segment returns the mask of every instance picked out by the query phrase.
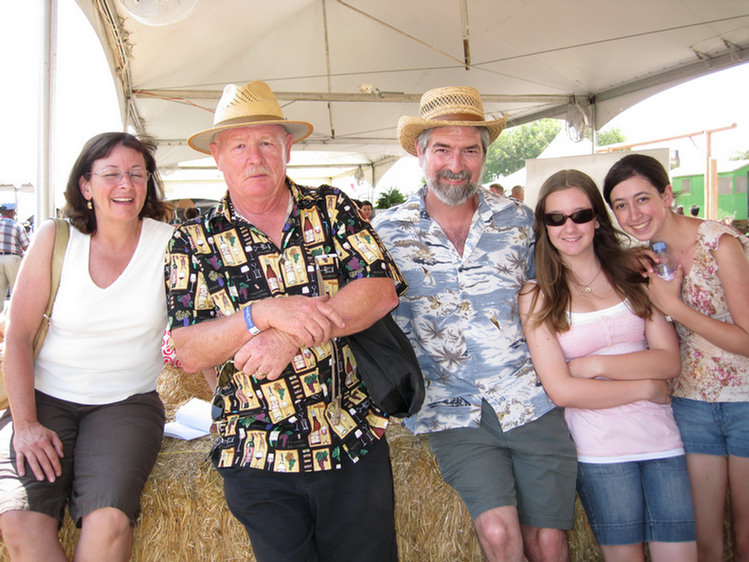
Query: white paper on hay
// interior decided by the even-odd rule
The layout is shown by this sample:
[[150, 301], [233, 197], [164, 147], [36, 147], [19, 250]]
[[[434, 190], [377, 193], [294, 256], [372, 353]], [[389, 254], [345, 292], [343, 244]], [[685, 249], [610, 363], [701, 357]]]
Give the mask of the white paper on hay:
[[209, 435], [212, 422], [211, 411], [211, 404], [203, 399], [192, 398], [178, 409], [175, 414], [175, 421], [165, 424], [164, 435], [170, 437], [186, 440], [190, 440]]

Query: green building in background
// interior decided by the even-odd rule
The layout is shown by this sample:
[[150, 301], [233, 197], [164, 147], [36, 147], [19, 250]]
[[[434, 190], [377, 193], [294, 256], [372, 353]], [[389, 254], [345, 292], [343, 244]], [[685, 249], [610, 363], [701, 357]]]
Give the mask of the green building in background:
[[[749, 181], [749, 160], [717, 162], [718, 182], [718, 220], [728, 217], [733, 219], [734, 225], [743, 232], [747, 232], [747, 225], [749, 201], [749, 194], [747, 188]], [[705, 217], [705, 169], [699, 170], [692, 167], [681, 167], [671, 170], [670, 175], [677, 205], [682, 205], [687, 213], [694, 204], [700, 208], [700, 216]]]

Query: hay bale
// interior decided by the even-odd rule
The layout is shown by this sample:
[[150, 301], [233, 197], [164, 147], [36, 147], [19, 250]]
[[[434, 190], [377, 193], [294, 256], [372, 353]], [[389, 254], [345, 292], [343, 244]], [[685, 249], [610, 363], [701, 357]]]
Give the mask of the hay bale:
[[[155, 560], [174, 561], [255, 561], [245, 528], [235, 520], [225, 503], [222, 479], [206, 457], [216, 437], [210, 436], [190, 441], [186, 441], [165, 437], [156, 464], [143, 492], [142, 512], [135, 531], [132, 562], [146, 562]], [[159, 378], [158, 389], [168, 415], [172, 417], [177, 408], [193, 397], [210, 400], [211, 391], [201, 373], [191, 374], [171, 366], [165, 366]]]
[[483, 561], [479, 543], [467, 510], [455, 491], [441, 479], [435, 457], [431, 453], [426, 436], [416, 436], [396, 421], [389, 425], [386, 433], [390, 446], [395, 492], [395, 518], [399, 555], [402, 561], [420, 562], [435, 561]]
[[[164, 438], [156, 464], [143, 492], [141, 517], [135, 530], [132, 562], [154, 562], [235, 561], [254, 562], [254, 556], [245, 530], [231, 515], [224, 500], [221, 477], [205, 458], [213, 442], [213, 436], [191, 441]], [[395, 520], [400, 562], [480, 562], [483, 557], [469, 514], [456, 492], [442, 481], [435, 459], [424, 436], [415, 436], [394, 419], [386, 433], [390, 446], [395, 488]], [[193, 397], [210, 399], [210, 392], [202, 374], [191, 374], [167, 365], [159, 377], [159, 391], [169, 416], [182, 404]], [[588, 524], [583, 509], [577, 501], [575, 527], [568, 535], [571, 562], [600, 562], [602, 557]], [[68, 516], [59, 535], [70, 560], [79, 534]], [[0, 546], [0, 562], [8, 561], [6, 549]], [[728, 554], [724, 562], [733, 560]]]
[[181, 369], [169, 365], [165, 365], [157, 381], [157, 389], [166, 409], [167, 417], [171, 418], [179, 407], [193, 397], [209, 401], [212, 397], [212, 392], [202, 373], [188, 373]]
[[575, 521], [573, 529], [567, 532], [567, 538], [570, 560], [574, 562], [596, 562], [603, 561], [603, 556], [600, 548], [595, 539], [589, 524], [583, 507], [579, 499], [580, 498], [576, 498], [575, 507]]
[[211, 464], [204, 460], [213, 442], [213, 436], [187, 442], [165, 437], [157, 462], [144, 490], [142, 500], [143, 511], [135, 531], [133, 554], [131, 558], [132, 562], [161, 560], [166, 561], [242, 561], [255, 562], [249, 540], [243, 526], [234, 519], [225, 503], [221, 478]]

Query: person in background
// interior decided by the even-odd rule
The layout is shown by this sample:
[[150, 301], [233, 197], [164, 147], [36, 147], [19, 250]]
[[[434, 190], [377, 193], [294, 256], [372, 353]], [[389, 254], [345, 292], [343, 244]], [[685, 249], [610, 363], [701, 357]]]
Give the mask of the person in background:
[[503, 196], [505, 195], [504, 187], [501, 184], [497, 183], [493, 183], [489, 185], [489, 190], [494, 193], [498, 195]]
[[533, 219], [531, 210], [517, 201], [480, 189], [487, 148], [502, 131], [506, 119], [486, 119], [479, 91], [464, 86], [432, 89], [421, 96], [420, 117], [401, 117], [398, 123], [399, 144], [409, 153], [418, 156], [426, 184], [404, 203], [377, 214], [374, 225], [410, 286], [392, 315], [411, 340], [426, 380], [426, 395], [422, 409], [404, 422], [414, 433], [427, 434], [444, 480], [459, 492], [472, 518], [483, 551], [488, 561], [563, 561], [568, 559], [565, 531], [573, 526], [576, 470], [576, 452], [562, 413], [548, 398], [533, 367], [517, 313], [517, 292], [533, 274]]
[[689, 214], [693, 217], [699, 217], [700, 207], [696, 205], [691, 205], [689, 209]]
[[515, 185], [511, 190], [511, 194], [510, 197], [522, 202], [524, 199], [525, 191], [523, 187], [519, 185]]
[[385, 434], [387, 416], [375, 406], [354, 369], [355, 359], [343, 336], [366, 329], [398, 304], [398, 290], [405, 290], [400, 274], [369, 223], [363, 220], [354, 202], [339, 190], [326, 185], [314, 189], [296, 185], [285, 175], [292, 145], [312, 133], [310, 123], [286, 120], [275, 96], [266, 83], [257, 81], [241, 86], [227, 85], [216, 110], [213, 127], [192, 136], [187, 142], [196, 150], [212, 155], [227, 184], [227, 193], [214, 210], [179, 227], [169, 245], [165, 273], [169, 290], [168, 305], [177, 356], [188, 373], [220, 367], [213, 404], [219, 439], [210, 456], [223, 479], [227, 506], [246, 529], [258, 562], [354, 561], [361, 562], [393, 562], [397, 560], [392, 473]]
[[562, 170], [549, 177], [542, 185], [535, 211], [536, 279], [527, 283], [519, 295], [519, 308], [533, 363], [547, 392], [557, 406], [562, 407], [578, 451], [578, 491], [592, 529], [607, 562], [645, 562], [644, 542], [648, 544], [652, 562], [696, 562], [694, 517], [683, 445], [668, 400], [667, 379], [680, 374], [679, 343], [674, 329], [650, 303], [642, 276], [626, 264], [633, 263], [620, 244], [619, 234], [612, 225], [602, 197], [592, 178], [577, 170]]
[[371, 221], [373, 214], [373, 207], [371, 201], [365, 200], [361, 202], [359, 207], [363, 217], [367, 222]]
[[678, 215], [671, 208], [674, 196], [667, 172], [655, 158], [632, 153], [615, 163], [605, 178], [603, 193], [623, 230], [640, 241], [663, 241], [678, 266], [675, 276], [670, 282], [659, 278], [652, 267], [647, 271], [650, 299], [661, 311], [673, 319], [680, 339], [681, 355], [681, 373], [672, 386], [672, 408], [684, 442], [694, 502], [699, 556], [701, 562], [723, 560], [723, 525], [726, 494], [730, 494], [734, 557], [738, 561], [749, 561], [749, 292], [745, 289], [749, 274], [749, 241], [736, 230], [719, 222]]
[[170, 211], [162, 199], [162, 184], [155, 167], [155, 144], [123, 132], [97, 134], [85, 144], [71, 171], [65, 193], [70, 234], [48, 332], [37, 358], [33, 358], [33, 343], [49, 298], [55, 223], [49, 220], [40, 227], [21, 267], [11, 304], [4, 362], [4, 378], [10, 406], [0, 420], [0, 529], [12, 561], [58, 562], [67, 560], [57, 535], [67, 506], [75, 525], [81, 529], [74, 560], [128, 561], [131, 552], [133, 529], [140, 510], [140, 494], [160, 449], [165, 418], [164, 408], [156, 391], [156, 380], [162, 369], [161, 342], [167, 320], [163, 271], [165, 249], [173, 229], [165, 222]]
[[16, 206], [13, 202], [0, 205], [0, 302], [4, 301], [13, 290], [21, 260], [30, 242], [27, 232], [23, 226], [15, 220], [16, 214]]

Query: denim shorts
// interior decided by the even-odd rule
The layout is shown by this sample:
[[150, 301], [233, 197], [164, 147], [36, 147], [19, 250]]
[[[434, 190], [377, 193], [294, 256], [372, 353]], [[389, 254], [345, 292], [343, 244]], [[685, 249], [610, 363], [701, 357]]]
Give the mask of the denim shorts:
[[516, 506], [521, 524], [538, 528], [571, 529], [574, 522], [575, 485], [577, 470], [576, 451], [561, 410], [557, 408], [537, 419], [519, 427], [503, 432], [493, 408], [484, 401], [480, 428], [456, 428], [428, 434], [430, 445], [437, 459], [443, 479], [459, 493], [473, 519], [489, 509], [505, 506]]
[[684, 443], [685, 451], [691, 453], [724, 456], [730, 455], [749, 458], [749, 402], [720, 402], [714, 403], [675, 397], [672, 400], [672, 409]]
[[621, 545], [648, 542], [686, 542], [696, 540], [696, 535], [691, 491], [684, 455], [660, 459], [607, 464], [579, 463], [577, 489], [595, 538], [600, 545]]

